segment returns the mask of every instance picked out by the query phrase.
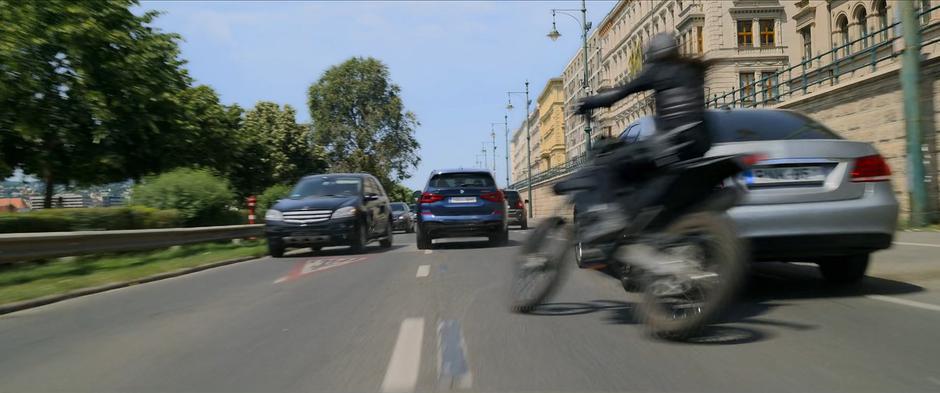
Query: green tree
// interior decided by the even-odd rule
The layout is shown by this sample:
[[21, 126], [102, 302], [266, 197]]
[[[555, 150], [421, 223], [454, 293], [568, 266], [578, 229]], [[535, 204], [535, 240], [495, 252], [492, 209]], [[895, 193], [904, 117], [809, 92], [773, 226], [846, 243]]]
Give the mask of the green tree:
[[165, 147], [170, 159], [165, 167], [201, 167], [210, 168], [221, 174], [230, 175], [234, 172], [239, 152], [245, 142], [240, 137], [242, 109], [236, 105], [229, 107], [222, 105], [216, 92], [210, 87], [202, 85], [196, 87], [185, 89], [177, 97], [181, 112], [167, 128], [175, 130], [178, 137], [167, 141]]
[[[150, 11], [136, 16], [130, 9], [137, 2], [130, 0], [92, 0], [77, 2], [69, 0], [22, 1], [0, 0], [0, 109], [0, 136], [2, 145], [0, 173], [19, 167], [40, 177], [46, 184], [46, 207], [50, 206], [54, 185], [72, 182], [85, 183], [116, 181], [142, 176], [174, 165], [172, 155], [166, 148], [185, 131], [173, 127], [180, 117], [180, 93], [189, 86], [190, 80], [179, 57], [178, 36], [162, 32], [149, 26], [158, 14]], [[12, 142], [17, 148], [5, 147]]]
[[309, 141], [310, 127], [296, 123], [296, 111], [289, 105], [284, 105], [282, 109], [278, 104], [269, 102], [260, 102], [246, 113], [238, 134], [242, 144], [232, 176], [237, 190], [242, 195], [258, 193], [275, 184], [283, 183], [292, 184], [302, 176], [322, 172], [326, 167], [321, 149]]
[[414, 201], [413, 194], [412, 196], [413, 191], [401, 184], [396, 183], [386, 190], [390, 200], [395, 201], [409, 203], [413, 203]]
[[314, 126], [313, 140], [315, 144], [323, 147], [332, 169], [337, 171], [366, 172], [378, 176], [387, 188], [396, 182], [407, 178], [420, 161], [417, 152], [420, 147], [414, 136], [414, 130], [419, 124], [414, 113], [405, 110], [400, 93], [400, 87], [391, 81], [388, 67], [377, 59], [356, 57], [328, 69], [308, 90], [308, 103]]

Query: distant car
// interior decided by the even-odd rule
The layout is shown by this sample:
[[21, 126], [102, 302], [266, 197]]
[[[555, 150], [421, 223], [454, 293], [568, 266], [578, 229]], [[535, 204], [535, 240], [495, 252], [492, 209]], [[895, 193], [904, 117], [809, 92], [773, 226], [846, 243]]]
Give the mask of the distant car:
[[391, 248], [393, 239], [391, 209], [388, 198], [379, 181], [371, 174], [347, 173], [318, 175], [305, 177], [298, 182], [287, 199], [280, 200], [265, 213], [265, 230], [270, 254], [274, 257], [282, 257], [287, 247], [312, 247], [315, 251], [325, 246], [349, 245], [355, 252], [361, 251], [369, 242], [378, 241], [383, 248]]
[[521, 198], [518, 191], [512, 190], [504, 190], [505, 195], [508, 207], [508, 225], [519, 225], [522, 230], [527, 229], [527, 210], [524, 202]]
[[417, 205], [417, 247], [422, 250], [431, 248], [433, 239], [451, 237], [468, 237], [487, 236], [493, 245], [504, 245], [508, 242], [507, 207], [503, 192], [497, 188], [496, 183], [490, 172], [484, 169], [452, 169], [448, 170], [437, 170], [432, 172]]
[[[711, 156], [750, 152], [767, 154], [767, 159], [758, 163], [737, 179], [729, 179], [727, 185], [741, 186], [747, 191], [744, 199], [729, 212], [741, 236], [749, 240], [756, 261], [816, 262], [825, 280], [838, 283], [856, 282], [863, 278], [872, 252], [891, 247], [897, 223], [898, 204], [890, 182], [890, 170], [884, 159], [870, 143], [844, 140], [825, 126], [798, 112], [766, 109], [710, 110], [705, 116], [714, 144], [707, 155]], [[647, 116], [628, 126], [620, 138], [632, 144], [656, 133], [654, 120]]]
[[402, 230], [408, 233], [413, 233], [415, 230], [414, 216], [406, 203], [400, 202], [392, 202], [391, 206], [393, 225], [393, 230]]

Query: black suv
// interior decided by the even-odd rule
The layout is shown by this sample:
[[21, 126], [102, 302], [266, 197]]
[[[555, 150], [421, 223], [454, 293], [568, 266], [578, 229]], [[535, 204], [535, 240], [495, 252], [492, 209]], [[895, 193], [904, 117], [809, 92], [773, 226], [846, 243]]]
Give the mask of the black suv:
[[311, 247], [315, 252], [325, 246], [349, 245], [354, 252], [359, 252], [371, 241], [378, 240], [383, 248], [391, 247], [393, 238], [389, 200], [382, 186], [374, 176], [367, 174], [325, 174], [305, 177], [299, 181], [287, 199], [280, 200], [265, 213], [265, 229], [270, 254], [274, 257], [282, 257], [286, 247]]

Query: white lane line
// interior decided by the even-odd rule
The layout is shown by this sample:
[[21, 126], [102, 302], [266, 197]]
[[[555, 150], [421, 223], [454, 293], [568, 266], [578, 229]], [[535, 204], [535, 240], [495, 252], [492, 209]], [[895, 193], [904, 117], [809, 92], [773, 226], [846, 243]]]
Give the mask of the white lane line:
[[416, 275], [417, 278], [427, 277], [429, 275], [430, 271], [430, 266], [428, 265], [420, 265], [418, 268]]
[[432, 252], [432, 250], [424, 250], [424, 254], [431, 254]]
[[867, 295], [866, 297], [870, 299], [893, 303], [918, 308], [934, 311], [940, 312], [940, 306], [932, 304], [915, 301], [894, 297], [878, 295]]
[[383, 393], [402, 393], [413, 392], [417, 383], [420, 363], [424, 324], [424, 318], [406, 318], [402, 322], [397, 340], [393, 350], [381, 388]]
[[907, 242], [893, 242], [893, 244], [897, 245], [912, 246], [931, 247], [936, 248], [940, 248], [940, 245], [934, 244], [917, 243]]

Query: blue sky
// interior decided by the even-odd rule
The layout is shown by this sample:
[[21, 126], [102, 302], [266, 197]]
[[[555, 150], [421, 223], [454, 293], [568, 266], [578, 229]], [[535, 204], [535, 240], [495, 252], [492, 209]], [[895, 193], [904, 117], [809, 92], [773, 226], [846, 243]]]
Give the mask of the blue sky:
[[[555, 43], [545, 37], [551, 26], [551, 8], [580, 8], [580, 1], [403, 2], [387, 1], [370, 2], [178, 1], [144, 1], [141, 8], [165, 11], [154, 24], [161, 29], [183, 35], [182, 52], [192, 76], [201, 84], [210, 85], [220, 93], [223, 102], [249, 107], [262, 100], [295, 106], [300, 121], [308, 121], [305, 91], [330, 66], [354, 56], [372, 56], [388, 64], [393, 81], [401, 86], [406, 108], [416, 113], [421, 124], [416, 133], [422, 162], [405, 184], [413, 189], [422, 187], [429, 172], [435, 168], [473, 166], [484, 142], [490, 140], [490, 122], [503, 122], [507, 90], [522, 90], [524, 80], [529, 79], [533, 97], [541, 90], [548, 78], [559, 75], [580, 45], [579, 26], [570, 18], [559, 15], [558, 30], [564, 35]], [[588, 17], [596, 26], [613, 6], [613, 1], [588, 1]], [[497, 180], [503, 184], [505, 177], [503, 128], [497, 127]], [[513, 103], [518, 106], [510, 114], [510, 132], [524, 120], [524, 109], [520, 96]]]

